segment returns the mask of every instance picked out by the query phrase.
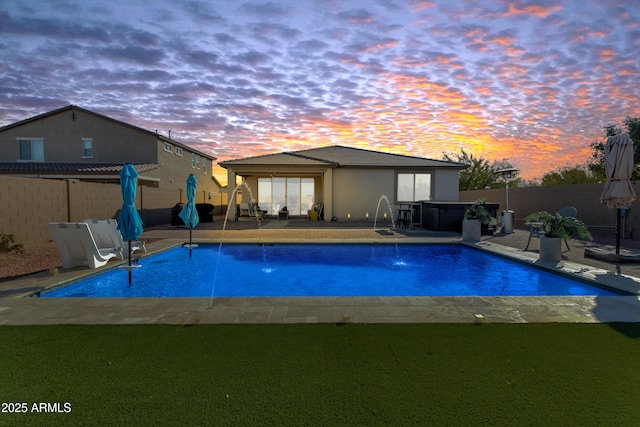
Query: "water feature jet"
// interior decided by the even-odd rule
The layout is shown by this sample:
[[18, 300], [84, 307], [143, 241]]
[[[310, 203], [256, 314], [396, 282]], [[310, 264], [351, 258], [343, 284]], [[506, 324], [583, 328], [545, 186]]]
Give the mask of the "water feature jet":
[[[228, 199], [228, 206], [227, 210], [223, 224], [218, 250], [218, 254], [215, 265], [213, 282], [212, 287], [210, 301], [210, 307], [214, 306], [213, 305], [213, 301], [218, 272], [218, 268], [221, 255], [221, 251], [224, 238], [224, 232], [225, 232], [229, 216], [230, 208], [232, 203], [235, 202], [238, 190], [244, 187], [248, 190], [250, 198], [250, 203], [255, 203], [256, 200], [249, 184], [243, 179], [243, 181], [235, 187]], [[257, 221], [258, 225], [258, 229], [261, 230], [259, 218]]]
[[390, 203], [389, 200], [386, 195], [382, 195], [379, 200], [377, 205], [376, 212], [374, 219], [374, 230], [376, 229], [377, 225], [377, 219], [381, 203], [384, 199], [386, 201], [388, 209], [390, 214], [391, 220], [391, 230], [395, 229], [395, 223], [392, 208]]

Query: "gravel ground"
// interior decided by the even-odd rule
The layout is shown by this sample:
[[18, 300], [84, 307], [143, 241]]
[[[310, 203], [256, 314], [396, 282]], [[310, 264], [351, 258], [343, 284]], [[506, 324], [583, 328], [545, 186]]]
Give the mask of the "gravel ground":
[[29, 274], [47, 270], [51, 268], [61, 267], [62, 263], [58, 252], [53, 242], [38, 244], [40, 245], [24, 246], [24, 253], [0, 253], [0, 281], [5, 281], [14, 278]]
[[[14, 279], [26, 275], [46, 271], [52, 268], [62, 268], [62, 262], [57, 249], [53, 242], [49, 242], [41, 244], [28, 246], [25, 245], [23, 253], [0, 253], [0, 282]], [[149, 243], [157, 239], [145, 239], [145, 242]]]

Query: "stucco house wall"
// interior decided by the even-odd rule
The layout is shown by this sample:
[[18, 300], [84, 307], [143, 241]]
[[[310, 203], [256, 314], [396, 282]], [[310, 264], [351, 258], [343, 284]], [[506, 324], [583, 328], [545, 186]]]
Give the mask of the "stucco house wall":
[[[395, 175], [393, 170], [340, 168], [333, 171], [333, 215], [340, 219], [346, 219], [349, 213], [352, 220], [366, 219], [367, 214], [372, 221], [375, 215], [378, 202], [383, 195], [387, 196], [390, 202], [394, 204], [395, 182]], [[386, 203], [382, 206], [386, 209]]]
[[[118, 124], [86, 112], [81, 109], [73, 109], [46, 116], [0, 132], [0, 143], [3, 148], [0, 152], [0, 162], [16, 162], [19, 158], [19, 149], [18, 138], [44, 138], [44, 162], [77, 163], [90, 163], [98, 161], [103, 163], [120, 162], [130, 162], [134, 163], [149, 162], [157, 163], [156, 137], [152, 134], [146, 134], [134, 128]], [[84, 157], [83, 138], [91, 138], [93, 143], [93, 157]]]
[[459, 170], [441, 169], [434, 169], [432, 177], [432, 199], [435, 201], [459, 201]]

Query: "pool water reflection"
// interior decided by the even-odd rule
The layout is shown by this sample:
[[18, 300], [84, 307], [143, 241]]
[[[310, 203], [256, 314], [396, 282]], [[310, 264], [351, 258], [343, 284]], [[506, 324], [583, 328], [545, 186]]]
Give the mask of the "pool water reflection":
[[616, 295], [608, 291], [462, 245], [402, 244], [226, 244], [222, 245], [202, 245], [194, 250], [190, 259], [188, 249], [178, 247], [158, 254], [143, 258], [133, 277], [133, 283], [129, 286], [125, 271], [114, 269], [42, 294], [42, 297], [272, 297], [299, 296], [521, 296]]

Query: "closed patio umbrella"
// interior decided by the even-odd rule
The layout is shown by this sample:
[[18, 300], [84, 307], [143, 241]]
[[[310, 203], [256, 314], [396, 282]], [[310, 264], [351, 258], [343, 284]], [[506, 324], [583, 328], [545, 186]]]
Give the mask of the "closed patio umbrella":
[[192, 248], [198, 246], [193, 244], [192, 243], [192, 230], [199, 224], [199, 218], [195, 203], [196, 190], [197, 186], [197, 181], [194, 175], [191, 173], [186, 182], [186, 190], [187, 202], [183, 207], [178, 216], [183, 220], [185, 227], [189, 227], [189, 240], [190, 258], [192, 255]]
[[126, 268], [128, 271], [129, 284], [132, 280], [131, 273], [132, 268], [131, 261], [131, 241], [137, 239], [143, 230], [143, 225], [142, 220], [134, 204], [136, 196], [137, 182], [138, 173], [132, 164], [128, 163], [123, 166], [119, 174], [123, 200], [123, 204], [118, 219], [118, 228], [124, 240], [128, 240], [128, 265]]
[[605, 146], [605, 163], [607, 179], [604, 189], [600, 197], [600, 202], [608, 207], [617, 209], [616, 233], [616, 254], [620, 253], [620, 231], [621, 209], [629, 207], [636, 198], [636, 194], [630, 181], [632, 173], [634, 169], [634, 157], [633, 142], [628, 134], [623, 134], [609, 137]]

